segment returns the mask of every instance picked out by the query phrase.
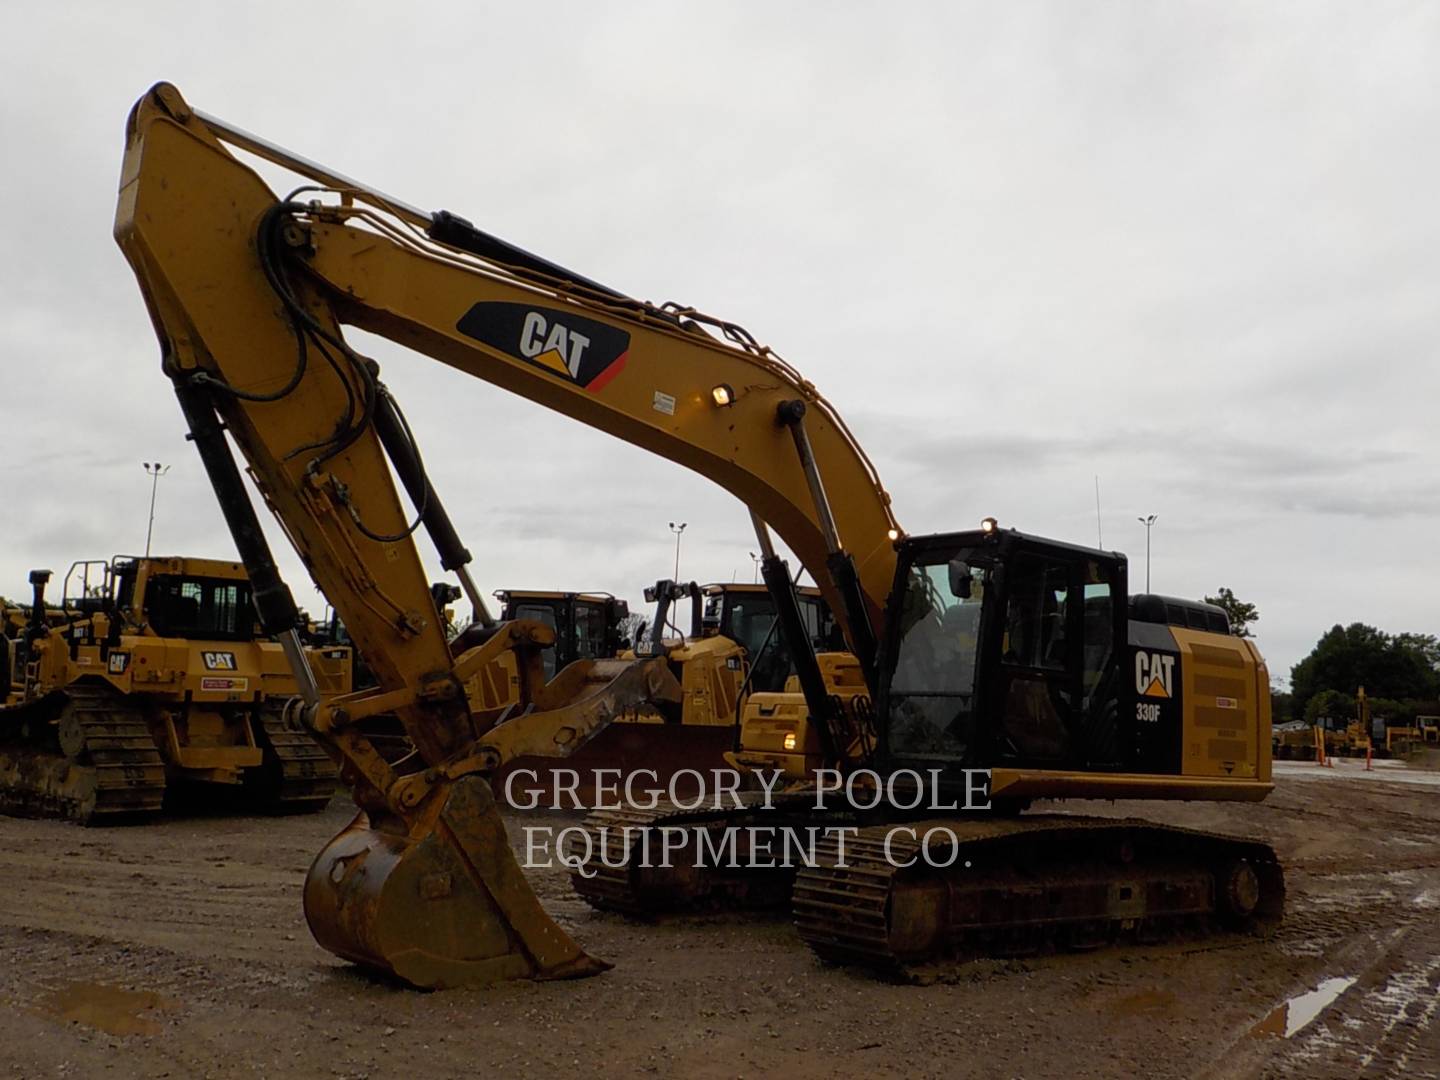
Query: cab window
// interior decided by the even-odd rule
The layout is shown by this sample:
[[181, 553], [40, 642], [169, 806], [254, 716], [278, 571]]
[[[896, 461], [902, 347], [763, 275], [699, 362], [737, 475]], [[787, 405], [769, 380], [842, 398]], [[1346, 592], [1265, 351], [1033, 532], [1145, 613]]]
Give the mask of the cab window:
[[145, 607], [148, 620], [155, 631], [162, 636], [196, 639], [245, 640], [255, 636], [255, 618], [248, 581], [182, 577], [171, 575], [159, 575], [149, 579], [146, 586]]
[[602, 657], [605, 653], [606, 641], [606, 626], [605, 611], [603, 606], [588, 603], [577, 603], [575, 607], [575, 635], [576, 659], [590, 659]]
[[1063, 565], [1042, 565], [1030, 560], [1018, 560], [1011, 577], [1002, 658], [1004, 663], [1026, 668], [1064, 670], [1067, 666], [1067, 608], [1069, 596], [1068, 568]]
[[[527, 604], [522, 602], [516, 605], [515, 618], [542, 622], [556, 632], [557, 642], [559, 638], [559, 630], [555, 613], [551, 606], [539, 604]], [[557, 667], [556, 647], [552, 645], [542, 649], [542, 661], [546, 679], [552, 679], [556, 673]]]

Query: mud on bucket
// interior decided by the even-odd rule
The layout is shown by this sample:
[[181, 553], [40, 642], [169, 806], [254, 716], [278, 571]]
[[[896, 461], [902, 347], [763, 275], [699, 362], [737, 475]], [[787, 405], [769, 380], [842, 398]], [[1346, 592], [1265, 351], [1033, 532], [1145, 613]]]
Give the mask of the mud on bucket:
[[312, 934], [322, 946], [347, 960], [391, 974], [418, 988], [431, 989], [483, 984], [511, 978], [571, 978], [597, 974], [612, 966], [590, 956], [546, 914], [515, 860], [490, 787], [483, 777], [468, 775], [432, 800], [440, 809], [423, 809], [408, 825], [396, 821], [396, 831], [373, 828], [363, 812], [325, 847], [309, 869], [304, 891], [304, 909]]

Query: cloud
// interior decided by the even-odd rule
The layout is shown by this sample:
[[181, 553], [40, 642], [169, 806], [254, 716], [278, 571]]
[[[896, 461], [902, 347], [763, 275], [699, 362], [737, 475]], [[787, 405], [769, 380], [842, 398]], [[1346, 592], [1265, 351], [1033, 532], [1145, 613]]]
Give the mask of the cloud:
[[[232, 549], [159, 368], [157, 347], [132, 277], [110, 237], [126, 110], [157, 77], [173, 78], [195, 105], [423, 206], [444, 206], [527, 248], [640, 297], [687, 302], [745, 324], [830, 395], [875, 460], [907, 528], [952, 529], [992, 512], [1034, 532], [1140, 550], [1138, 514], [1159, 513], [1151, 552], [1157, 587], [1193, 594], [1227, 584], [1262, 608], [1261, 643], [1284, 670], [1332, 623], [1362, 618], [1389, 629], [1437, 630], [1427, 590], [1436, 532], [1437, 265], [1440, 8], [1402, 3], [1275, 5], [911, 5], [885, 13], [841, 4], [821, 19], [800, 8], [553, 5], [486, 10], [445, 3], [408, 22], [379, 4], [351, 3], [319, 32], [264, 0], [227, 15], [222, 33], [207, 10], [176, 2], [33, 6], [9, 20], [13, 48], [0, 72], [0, 119], [11, 152], [0, 185], [9, 216], [0, 275], [0, 418], [7, 514], [0, 592], [21, 592], [26, 569], [143, 546], [150, 491], [140, 461], [174, 462], [158, 493], [157, 546], [223, 556]], [[745, 509], [705, 479], [391, 346], [365, 340], [405, 407], [485, 586], [603, 588], [631, 598], [674, 565], [667, 520], [688, 519], [681, 572], [723, 580], [750, 572]], [[286, 573], [304, 594], [304, 572], [271, 530]], [[304, 63], [255, 65], [280, 48]]]

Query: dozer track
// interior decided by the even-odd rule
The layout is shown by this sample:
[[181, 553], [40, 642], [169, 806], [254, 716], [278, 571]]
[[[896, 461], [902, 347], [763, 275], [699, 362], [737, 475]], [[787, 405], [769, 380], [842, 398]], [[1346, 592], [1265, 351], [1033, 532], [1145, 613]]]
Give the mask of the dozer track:
[[[727, 795], [725, 808], [716, 809], [711, 800], [692, 810], [661, 800], [652, 808], [625, 807], [592, 812], [583, 823], [584, 837], [571, 837], [568, 855], [584, 861], [571, 873], [572, 887], [591, 907], [641, 918], [681, 911], [735, 910], [782, 906], [790, 894], [794, 868], [728, 869], [696, 863], [711, 861], [696, 858], [696, 832], [704, 829], [718, 843], [725, 830], [731, 829], [742, 846], [731, 855], [734, 862], [746, 862], [745, 828], [784, 824], [803, 829], [814, 796], [772, 795], [770, 809], [765, 809], [763, 792], [739, 793], [739, 806]], [[686, 831], [687, 839], [666, 853], [663, 832], [667, 827]]]
[[0, 711], [0, 810], [12, 815], [69, 818], [89, 826], [147, 818], [161, 812], [165, 788], [165, 765], [142, 713], [106, 684], [81, 682], [40, 700]]
[[266, 711], [260, 714], [258, 737], [264, 751], [264, 761], [254, 778], [256, 801], [262, 810], [279, 814], [314, 813], [323, 810], [332, 797], [338, 783], [338, 771], [333, 761], [305, 730], [290, 726], [278, 712]]
[[1051, 815], [1000, 820], [951, 819], [869, 827], [845, 838], [843, 855], [833, 837], [818, 844], [816, 864], [797, 873], [792, 901], [798, 933], [823, 960], [863, 966], [902, 980], [943, 977], [953, 965], [982, 956], [1015, 956], [1060, 949], [1087, 949], [1129, 939], [1142, 943], [1218, 929], [1269, 932], [1283, 917], [1284, 877], [1273, 850], [1262, 843], [1135, 820]]

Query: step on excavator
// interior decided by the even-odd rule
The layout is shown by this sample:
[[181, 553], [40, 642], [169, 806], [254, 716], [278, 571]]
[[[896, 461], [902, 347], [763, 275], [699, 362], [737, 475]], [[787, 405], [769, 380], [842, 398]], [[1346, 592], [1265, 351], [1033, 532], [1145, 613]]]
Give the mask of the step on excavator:
[[[13, 608], [0, 657], [0, 810], [17, 815], [67, 817], [92, 826], [155, 816], [162, 808], [166, 792], [188, 787], [192, 802], [278, 812], [315, 812], [326, 806], [336, 786], [337, 768], [304, 727], [283, 711], [298, 686], [279, 645], [265, 640], [256, 627], [245, 570], [237, 563], [195, 558], [121, 558], [75, 563], [65, 577], [59, 607], [46, 607], [45, 593], [52, 573], [33, 570], [31, 612]], [[306, 651], [319, 693], [331, 696], [350, 691], [350, 649], [333, 647]]]
[[[871, 798], [815, 807], [827, 773], [799, 777], [768, 811], [747, 792], [738, 808], [690, 821], [695, 838], [766, 812], [796, 826], [856, 828], [848, 860], [831, 846], [794, 871], [762, 874], [777, 892], [791, 892], [802, 934], [822, 958], [896, 972], [987, 951], [1151, 937], [1214, 925], [1264, 930], [1281, 917], [1284, 881], [1273, 851], [1262, 842], [1120, 818], [1017, 813], [1031, 799], [1261, 800], [1271, 791], [1268, 677], [1250, 641], [1131, 611], [1125, 556], [1044, 539], [995, 524], [931, 536], [906, 535], [873, 466], [835, 409], [792, 367], [739, 326], [682, 305], [642, 302], [488, 234], [454, 213], [422, 211], [194, 108], [163, 82], [139, 100], [130, 117], [114, 234], [139, 281], [161, 345], [161, 362], [251, 578], [257, 610], [308, 686], [293, 600], [279, 575], [224, 432], [234, 441], [265, 501], [376, 672], [378, 687], [325, 702], [308, 692], [294, 710], [339, 761], [360, 813], [315, 859], [304, 886], [307, 919], [319, 943], [337, 954], [421, 986], [590, 975], [605, 968], [545, 914], [514, 857], [487, 778], [522, 753], [563, 755], [674, 678], [661, 658], [627, 667], [624, 688], [546, 679], [541, 656], [554, 631], [535, 620], [490, 618], [470, 580], [469, 558], [428, 479], [417, 443], [377, 366], [345, 340], [344, 325], [375, 333], [705, 475], [748, 508], [805, 710], [792, 711], [794, 746]], [[653, 817], [612, 839], [622, 861], [619, 903], [661, 904], [751, 890], [711, 865], [650, 890], [626, 836], [647, 835]], [[413, 537], [422, 526], [477, 611], [475, 632], [447, 643]], [[806, 649], [803, 621], [778, 536], [815, 580], [847, 645], [839, 656]], [[977, 783], [999, 813], [915, 812], [905, 778], [931, 778], [944, 806]], [[361, 720], [393, 710], [417, 748], [405, 762], [388, 763], [365, 741]], [[507, 652], [521, 675], [518, 701], [506, 703], [469, 687]], [[233, 151], [252, 153], [303, 177], [303, 186], [280, 198]], [[416, 510], [402, 506], [391, 467]]]

